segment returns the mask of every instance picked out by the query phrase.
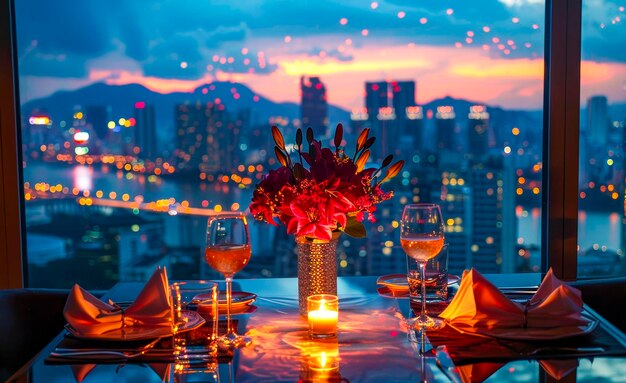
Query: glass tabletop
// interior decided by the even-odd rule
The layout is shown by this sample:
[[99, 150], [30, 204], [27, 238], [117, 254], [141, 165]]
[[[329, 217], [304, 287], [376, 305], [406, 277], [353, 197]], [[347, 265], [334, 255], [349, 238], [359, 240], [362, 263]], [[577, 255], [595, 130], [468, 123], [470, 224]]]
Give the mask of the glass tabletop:
[[[204, 366], [183, 371], [173, 364], [155, 362], [52, 364], [45, 360], [62, 338], [62, 333], [30, 363], [17, 373], [10, 381], [49, 382], [194, 382], [401, 382], [541, 382], [562, 379], [579, 382], [626, 381], [626, 337], [587, 307], [587, 313], [598, 318], [599, 324], [592, 339], [563, 342], [570, 349], [577, 348], [581, 352], [568, 355], [556, 352], [548, 358], [522, 349], [517, 356], [498, 352], [499, 345], [477, 341], [468, 343], [469, 357], [459, 363], [450, 356], [461, 337], [445, 334], [433, 335], [433, 342], [421, 354], [415, 333], [410, 331], [404, 323], [410, 309], [408, 299], [381, 297], [376, 290], [376, 277], [342, 277], [338, 279], [339, 311], [339, 336], [334, 340], [314, 341], [308, 340], [306, 320], [298, 315], [296, 279], [237, 280], [238, 290], [256, 293], [258, 297], [254, 304], [257, 308], [249, 313], [237, 315], [240, 330], [254, 339], [251, 346], [235, 351], [232, 357], [221, 359], [211, 366]], [[141, 283], [119, 283], [106, 295], [116, 301], [132, 300], [141, 288]], [[597, 356], [599, 341], [602, 346], [602, 356]], [[591, 349], [593, 356], [584, 354]]]

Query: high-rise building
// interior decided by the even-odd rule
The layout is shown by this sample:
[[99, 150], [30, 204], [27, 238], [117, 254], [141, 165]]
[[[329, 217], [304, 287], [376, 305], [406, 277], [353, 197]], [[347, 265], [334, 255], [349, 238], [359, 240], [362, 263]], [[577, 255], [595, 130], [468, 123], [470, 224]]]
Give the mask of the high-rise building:
[[37, 146], [51, 142], [52, 142], [52, 119], [47, 115], [40, 113], [29, 116], [28, 123], [22, 131], [23, 142], [28, 145], [33, 146]]
[[218, 156], [211, 156], [209, 151], [209, 161], [207, 165], [211, 169], [217, 169], [225, 171], [236, 168], [238, 164], [243, 163], [239, 148], [240, 137], [242, 136], [242, 128], [250, 125], [250, 109], [244, 109], [234, 113], [223, 113], [221, 117], [222, 120], [217, 122], [220, 127], [212, 138], [207, 138], [208, 151], [213, 150]]
[[376, 224], [377, 230], [370, 230], [368, 233], [368, 238], [366, 246], [366, 256], [368, 264], [364, 273], [366, 275], [399, 273], [406, 271], [406, 254], [402, 249], [399, 242], [400, 236], [399, 230], [394, 230], [394, 222], [396, 227], [401, 218], [404, 207], [407, 203], [411, 203], [412, 194], [408, 191], [401, 191], [396, 189], [395, 197], [381, 203], [377, 206], [376, 217], [377, 221]]
[[370, 121], [375, 122], [381, 108], [389, 107], [388, 87], [388, 83], [384, 81], [379, 82], [365, 82], [365, 105]]
[[371, 128], [371, 124], [369, 120], [369, 116], [366, 108], [364, 107], [362, 108], [353, 108], [350, 117], [350, 121], [351, 131], [357, 134], [363, 129], [367, 127]]
[[177, 105], [175, 110], [177, 143], [177, 148], [175, 152], [177, 167], [182, 170], [196, 169], [202, 172], [210, 173], [234, 168], [239, 157], [237, 149], [242, 126], [249, 126], [250, 115], [248, 110], [243, 110], [232, 116], [227, 113], [223, 104], [204, 103], [198, 102], [193, 104], [189, 102]]
[[365, 109], [351, 115], [353, 126], [364, 126], [366, 119], [377, 139], [372, 151], [372, 159], [379, 160], [390, 154], [399, 155], [401, 150], [397, 140], [404, 136], [405, 142], [411, 142], [413, 148], [417, 147], [423, 140], [423, 121], [422, 108], [416, 105], [416, 90], [415, 81], [394, 81], [365, 82]]
[[[505, 177], [515, 173], [503, 168], [502, 164], [489, 164], [479, 163], [472, 168], [470, 172], [472, 192], [472, 232], [470, 244], [471, 264], [483, 273], [502, 273], [506, 267], [512, 267], [513, 248], [511, 244], [516, 232], [514, 212], [514, 202], [512, 189], [514, 181]], [[505, 188], [509, 195], [505, 197]], [[507, 265], [504, 265], [506, 257]]]
[[374, 133], [377, 137], [376, 141], [372, 149], [373, 159], [381, 160], [389, 154], [398, 155], [398, 146], [396, 145], [400, 132], [398, 125], [397, 117], [393, 107], [388, 106], [379, 108], [376, 118], [376, 123], [373, 124], [374, 129]]
[[323, 137], [327, 134], [328, 120], [328, 109], [326, 89], [319, 77], [312, 77], [302, 76], [300, 81], [301, 91], [301, 117], [302, 125], [304, 129], [311, 127], [314, 133], [317, 138]]
[[474, 105], [470, 107], [468, 118], [468, 133], [469, 153], [476, 159], [477, 159], [486, 154], [488, 146], [489, 134], [489, 114], [485, 105]]
[[392, 81], [390, 84], [392, 99], [391, 104], [396, 112], [398, 120], [406, 120], [406, 112], [407, 107], [411, 107], [416, 105], [416, 90], [415, 81]]
[[[194, 103], [186, 102], [187, 103], [177, 105], [175, 111], [175, 120], [177, 143], [177, 148], [175, 152], [177, 159], [177, 167], [180, 169], [199, 169], [201, 164], [208, 161], [207, 150], [208, 152], [207, 141], [209, 136], [213, 137], [218, 128], [217, 124], [224, 109], [223, 105], [215, 105], [211, 103], [204, 103], [198, 102]], [[217, 142], [210, 142], [216, 146]]]
[[446, 243], [448, 243], [448, 271], [452, 274], [461, 275], [464, 270], [471, 267], [470, 246], [470, 239], [472, 236], [472, 190], [465, 184], [465, 180], [463, 174], [452, 172], [444, 172], [441, 180], [442, 186], [440, 190], [440, 195], [433, 195], [433, 199], [437, 201], [441, 208], [444, 223]]
[[417, 106], [407, 106], [405, 109], [405, 115], [404, 130], [403, 134], [407, 136], [412, 137], [414, 142], [414, 148], [419, 149], [424, 149], [425, 145], [423, 145], [424, 138], [424, 120], [423, 109], [421, 106]]
[[501, 234], [502, 264], [501, 272], [506, 273], [510, 273], [519, 272], [516, 269], [516, 258], [519, 258], [516, 248], [510, 244], [517, 243], [518, 233], [518, 222], [515, 211], [516, 205], [516, 195], [515, 190], [517, 186], [517, 177], [515, 171], [515, 163], [512, 156], [505, 156], [502, 160], [501, 184], [502, 195], [498, 197], [501, 199]]
[[436, 121], [436, 126], [437, 148], [442, 149], [455, 150], [455, 127], [456, 115], [452, 106], [437, 106]]
[[607, 98], [604, 96], [592, 96], [587, 101], [587, 129], [589, 142], [593, 145], [600, 147], [605, 147], [607, 143], [609, 122]]
[[91, 125], [92, 130], [96, 135], [98, 139], [103, 141], [106, 140], [109, 132], [109, 129], [107, 125], [109, 118], [109, 111], [107, 107], [98, 105], [94, 105], [85, 107], [85, 118], [87, 123]]
[[139, 147], [139, 156], [144, 159], [152, 159], [156, 157], [158, 152], [155, 115], [155, 107], [142, 101], [135, 103], [134, 114], [135, 121], [134, 132], [134, 140], [135, 146]]

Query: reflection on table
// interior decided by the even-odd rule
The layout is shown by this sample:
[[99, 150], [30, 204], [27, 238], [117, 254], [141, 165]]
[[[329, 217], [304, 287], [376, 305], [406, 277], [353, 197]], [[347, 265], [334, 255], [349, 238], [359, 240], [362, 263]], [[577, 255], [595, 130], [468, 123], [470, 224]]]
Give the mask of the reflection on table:
[[[62, 333], [28, 365], [14, 376], [14, 381], [45, 382], [193, 382], [199, 381], [232, 382], [412, 382], [512, 382], [575, 381], [580, 382], [623, 381], [626, 374], [626, 337], [603, 319], [592, 335], [557, 343], [582, 351], [570, 353], [553, 350], [532, 354], [536, 344], [471, 338], [450, 332], [426, 333], [427, 346], [422, 351], [416, 334], [404, 324], [411, 310], [408, 299], [380, 296], [376, 291], [375, 277], [339, 277], [339, 336], [335, 339], [315, 341], [309, 339], [307, 319], [298, 315], [296, 279], [239, 280], [240, 290], [258, 294], [254, 310], [237, 315], [239, 330], [254, 339], [252, 345], [235, 351], [231, 355], [191, 366], [183, 366], [172, 363], [134, 362], [106, 364], [96, 362], [80, 364], [51, 364], [44, 361], [62, 338]], [[106, 296], [115, 300], [132, 300], [142, 285], [133, 283], [119, 283]], [[585, 308], [589, 315], [596, 315], [592, 310]], [[459, 359], [459, 349], [466, 353]], [[584, 354], [586, 348], [595, 352]]]

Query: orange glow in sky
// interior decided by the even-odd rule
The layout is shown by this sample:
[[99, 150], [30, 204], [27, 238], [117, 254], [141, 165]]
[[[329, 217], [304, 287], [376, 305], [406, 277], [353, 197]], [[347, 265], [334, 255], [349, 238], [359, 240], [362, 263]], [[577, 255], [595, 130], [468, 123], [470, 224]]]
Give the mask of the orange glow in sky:
[[92, 70], [89, 74], [89, 79], [99, 80], [103, 80], [108, 84], [114, 85], [133, 84], [140, 84], [153, 91], [161, 93], [184, 92], [191, 92], [200, 86], [214, 81], [214, 77], [208, 74], [201, 78], [196, 80], [186, 80], [143, 76], [141, 72], [136, 72], [113, 70]]
[[[91, 82], [101, 81], [118, 85], [136, 83], [161, 93], [180, 92], [190, 92], [202, 85], [214, 81], [233, 81], [246, 84], [255, 92], [277, 102], [300, 102], [299, 79], [301, 75], [320, 76], [328, 91], [329, 102], [349, 110], [363, 106], [364, 82], [382, 80], [415, 80], [417, 84], [417, 102], [422, 104], [441, 97], [450, 96], [515, 109], [538, 109], [542, 107], [543, 97], [543, 59], [517, 58], [501, 58], [485, 51], [480, 47], [465, 47], [461, 49], [446, 46], [408, 45], [389, 46], [387, 41], [379, 44], [371, 43], [359, 48], [351, 47], [348, 53], [353, 59], [343, 61], [328, 55], [314, 56], [302, 53], [294, 53], [275, 45], [265, 51], [269, 62], [278, 67], [273, 73], [229, 73], [217, 71], [215, 76], [207, 74], [198, 80], [169, 79], [145, 76], [138, 70], [91, 70], [88, 77]], [[614, 79], [626, 77], [626, 64], [584, 61], [582, 65], [582, 100], [593, 94], [606, 94], [612, 102], [626, 98], [623, 85]], [[301, 40], [292, 42], [306, 47], [310, 42]]]

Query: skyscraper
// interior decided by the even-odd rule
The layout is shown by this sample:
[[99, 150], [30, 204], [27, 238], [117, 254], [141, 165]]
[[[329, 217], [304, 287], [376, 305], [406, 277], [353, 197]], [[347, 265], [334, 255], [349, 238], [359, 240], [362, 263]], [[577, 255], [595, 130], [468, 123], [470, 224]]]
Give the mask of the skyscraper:
[[399, 120], [405, 120], [407, 107], [411, 107], [416, 105], [416, 92], [415, 81], [393, 81], [390, 83], [392, 98], [392, 105]]
[[607, 143], [609, 122], [607, 99], [605, 96], [592, 96], [587, 101], [587, 127], [589, 142], [593, 145], [600, 147], [605, 147]]
[[486, 153], [488, 147], [489, 127], [489, 114], [486, 107], [483, 105], [474, 105], [470, 107], [468, 118], [468, 133], [469, 151], [476, 160]]
[[389, 84], [392, 98], [391, 103], [395, 111], [396, 119], [396, 131], [391, 134], [397, 137], [401, 134], [412, 138], [413, 146], [419, 149], [421, 145], [423, 125], [422, 120], [422, 108], [416, 105], [416, 85], [415, 81], [393, 81]]
[[302, 125], [304, 129], [311, 127], [316, 137], [319, 138], [326, 135], [328, 123], [328, 109], [326, 89], [319, 77], [312, 77], [302, 76], [300, 84], [301, 86], [301, 115]]
[[365, 105], [370, 121], [375, 122], [380, 109], [384, 108], [389, 106], [388, 89], [388, 83], [384, 81], [380, 82], [365, 82]]
[[449, 253], [448, 264], [448, 272], [459, 275], [466, 269], [471, 267], [470, 248], [470, 240], [472, 236], [472, 189], [465, 185], [465, 180], [462, 173], [448, 172], [443, 172], [441, 180], [442, 184], [441, 189], [433, 194], [433, 199], [440, 205], [444, 221], [445, 235]]
[[514, 209], [514, 200], [512, 188], [514, 187], [514, 173], [501, 161], [491, 161], [491, 163], [480, 163], [474, 166], [470, 172], [472, 192], [472, 233], [470, 241], [471, 262], [480, 272], [487, 273], [513, 272], [514, 247], [512, 245], [516, 236]]
[[85, 118], [87, 123], [91, 125], [93, 131], [96, 135], [98, 139], [103, 141], [107, 139], [107, 137], [109, 130], [107, 125], [109, 118], [109, 112], [105, 106], [95, 105], [85, 107]]
[[155, 111], [154, 106], [141, 101], [135, 103], [134, 115], [135, 119], [134, 134], [134, 139], [135, 145], [139, 147], [140, 151], [140, 157], [146, 159], [153, 159], [157, 154], [157, 141], [156, 130]]
[[353, 108], [350, 117], [351, 124], [350, 124], [352, 132], [359, 132], [363, 129], [367, 127], [371, 127], [369, 120], [369, 116], [366, 108]]
[[203, 103], [199, 102], [178, 104], [175, 109], [177, 144], [176, 155], [178, 169], [196, 170], [203, 172], [214, 172], [227, 170], [233, 168], [238, 158], [238, 148], [241, 126], [249, 126], [249, 111], [245, 109], [232, 116], [227, 113], [223, 104]]
[[215, 105], [210, 103], [205, 104], [200, 102], [193, 103], [185, 102], [187, 103], [177, 105], [175, 111], [175, 122], [177, 139], [176, 152], [175, 152], [179, 169], [188, 169], [199, 168], [202, 163], [207, 160], [207, 137], [209, 134], [213, 135], [217, 129], [216, 125], [217, 109]]
[[456, 115], [452, 106], [437, 106], [436, 121], [436, 126], [437, 148], [440, 149], [446, 149], [451, 150], [455, 149], [455, 144], [454, 140], [455, 134], [455, 121]]
[[415, 150], [421, 150], [425, 149], [424, 141], [425, 139], [424, 120], [423, 109], [421, 106], [407, 106], [405, 112], [405, 117], [404, 126], [402, 134], [410, 138], [412, 143], [412, 148]]

